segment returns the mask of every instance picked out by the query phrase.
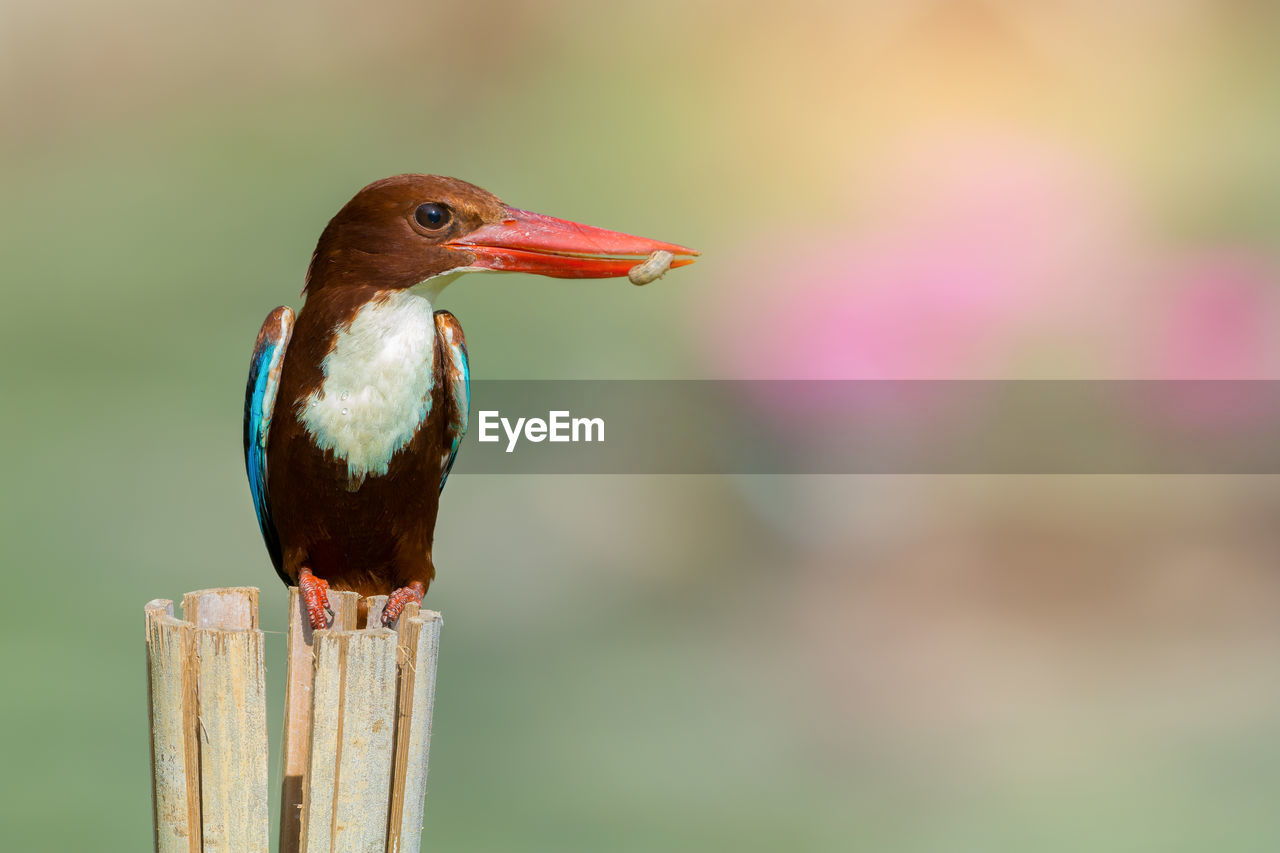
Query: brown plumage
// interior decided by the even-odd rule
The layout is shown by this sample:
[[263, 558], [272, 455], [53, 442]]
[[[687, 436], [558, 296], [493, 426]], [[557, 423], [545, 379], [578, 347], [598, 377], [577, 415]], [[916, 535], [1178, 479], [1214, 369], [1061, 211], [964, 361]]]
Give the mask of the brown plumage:
[[[476, 186], [454, 178], [418, 175], [398, 175], [370, 184], [349, 201], [327, 225], [319, 239], [309, 267], [304, 291], [309, 296], [322, 290], [346, 287], [407, 289], [456, 266], [465, 266], [472, 258], [459, 257], [459, 252], [442, 247], [450, 240], [478, 229], [481, 225], [502, 222], [508, 210], [496, 196]], [[437, 232], [428, 231], [411, 214], [421, 203], [447, 200], [454, 216], [445, 228]]]

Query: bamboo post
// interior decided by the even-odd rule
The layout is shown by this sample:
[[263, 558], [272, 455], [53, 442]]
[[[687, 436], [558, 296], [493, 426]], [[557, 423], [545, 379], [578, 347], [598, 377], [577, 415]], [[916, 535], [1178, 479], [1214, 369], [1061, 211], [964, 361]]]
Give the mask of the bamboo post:
[[153, 788], [157, 851], [224, 851], [228, 853], [266, 853], [268, 846], [264, 654], [262, 633], [257, 627], [257, 589], [228, 588], [189, 593], [183, 598], [183, 622], [174, 618], [172, 601], [156, 600], [146, 606], [154, 779]]
[[386, 816], [391, 775], [396, 667], [396, 634], [387, 628], [377, 628], [360, 631], [316, 631], [316, 664], [312, 714], [311, 753], [304, 788], [300, 847], [308, 853], [336, 851], [383, 853], [386, 845]]
[[[392, 630], [380, 626], [386, 596], [372, 596], [366, 601], [371, 629], [355, 630], [359, 595], [339, 591], [328, 594], [335, 617], [331, 628], [312, 632], [296, 588], [291, 589], [281, 799], [280, 852], [415, 853], [419, 850], [441, 615], [408, 605]], [[262, 632], [258, 630], [257, 589], [227, 588], [192, 592], [183, 597], [183, 620], [175, 619], [172, 601], [156, 599], [145, 606], [148, 660], [156, 847], [157, 853], [265, 853], [267, 846], [265, 685]]]
[[389, 815], [387, 853], [419, 853], [423, 824], [429, 752], [435, 692], [439, 641], [442, 619], [438, 612], [428, 611], [409, 613], [407, 609], [400, 619], [396, 744]]
[[153, 802], [157, 853], [191, 853], [202, 849], [199, 786], [198, 723], [197, 714], [194, 625], [175, 619], [173, 601], [158, 598], [145, 606], [151, 729], [152, 734]]
[[[314, 635], [298, 587], [289, 587], [289, 608], [285, 710], [282, 750], [282, 772], [279, 853], [297, 853], [300, 849], [301, 821], [304, 785], [311, 745], [311, 719], [314, 677]], [[330, 592], [328, 597], [333, 614], [333, 629], [355, 630], [359, 597], [355, 592]]]

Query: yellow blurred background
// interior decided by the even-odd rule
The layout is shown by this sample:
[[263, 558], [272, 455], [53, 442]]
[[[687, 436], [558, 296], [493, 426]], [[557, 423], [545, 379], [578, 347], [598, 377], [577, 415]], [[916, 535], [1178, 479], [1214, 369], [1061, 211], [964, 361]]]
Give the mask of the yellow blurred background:
[[[4, 1], [0, 5], [0, 353], [4, 376], [0, 431], [7, 453], [0, 532], [7, 617], [0, 621], [0, 845], [7, 850], [143, 850], [151, 844], [142, 603], [203, 587], [252, 583], [264, 588], [264, 628], [280, 631], [285, 600], [259, 539], [244, 478], [239, 419], [249, 352], [262, 317], [278, 303], [295, 305], [313, 243], [327, 220], [365, 182], [406, 170], [458, 175], [521, 207], [700, 248], [702, 261], [648, 287], [515, 276], [463, 278], [442, 300], [465, 324], [475, 378], [1275, 378], [1280, 372], [1279, 6], [1246, 0], [707, 2], [587, 3]], [[1279, 488], [1269, 477], [453, 477], [443, 499], [429, 605], [446, 613], [425, 840], [431, 850], [1191, 851], [1280, 849]], [[270, 635], [271, 720], [280, 719], [283, 636]]]

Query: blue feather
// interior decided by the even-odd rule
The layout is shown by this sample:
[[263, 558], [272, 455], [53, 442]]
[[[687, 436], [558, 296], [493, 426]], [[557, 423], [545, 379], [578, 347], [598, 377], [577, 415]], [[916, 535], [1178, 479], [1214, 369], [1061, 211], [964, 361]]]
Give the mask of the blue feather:
[[267, 485], [267, 442], [286, 348], [292, 331], [294, 312], [283, 306], [274, 310], [267, 318], [260, 331], [251, 360], [246, 390], [244, 417], [244, 444], [246, 468], [255, 511], [266, 547], [278, 572], [283, 571], [282, 554], [278, 534], [273, 521]]
[[435, 316], [437, 331], [442, 343], [440, 349], [447, 359], [446, 374], [448, 381], [445, 392], [450, 398], [450, 422], [449, 426], [450, 448], [449, 456], [442, 466], [440, 489], [442, 492], [469, 424], [469, 361], [462, 329], [456, 318], [448, 311], [436, 311]]

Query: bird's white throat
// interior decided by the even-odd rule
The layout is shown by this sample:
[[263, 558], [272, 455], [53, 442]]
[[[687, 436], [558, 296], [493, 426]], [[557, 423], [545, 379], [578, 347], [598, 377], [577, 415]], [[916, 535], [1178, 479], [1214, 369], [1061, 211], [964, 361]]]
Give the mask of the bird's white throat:
[[322, 362], [323, 379], [321, 387], [308, 396], [298, 417], [319, 448], [329, 450], [346, 462], [351, 485], [356, 487], [368, 476], [386, 475], [393, 455], [409, 443], [432, 408], [435, 327], [432, 302], [420, 289], [387, 293], [361, 307], [349, 324], [337, 330], [331, 349]]

